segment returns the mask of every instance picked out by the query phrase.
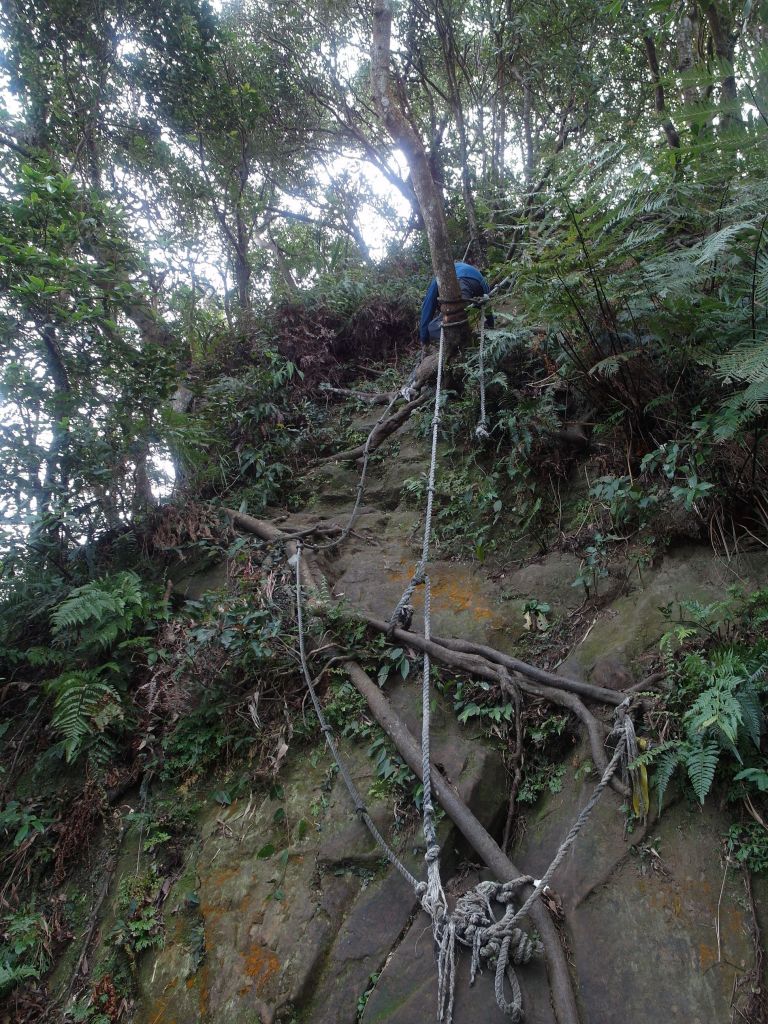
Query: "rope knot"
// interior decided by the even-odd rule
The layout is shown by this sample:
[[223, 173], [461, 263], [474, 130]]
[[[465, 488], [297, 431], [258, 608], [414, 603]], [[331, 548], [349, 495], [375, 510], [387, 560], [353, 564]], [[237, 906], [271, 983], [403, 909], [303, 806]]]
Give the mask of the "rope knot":
[[439, 858], [440, 854], [440, 847], [436, 843], [428, 847], [425, 853], [425, 861], [429, 864], [436, 862]]

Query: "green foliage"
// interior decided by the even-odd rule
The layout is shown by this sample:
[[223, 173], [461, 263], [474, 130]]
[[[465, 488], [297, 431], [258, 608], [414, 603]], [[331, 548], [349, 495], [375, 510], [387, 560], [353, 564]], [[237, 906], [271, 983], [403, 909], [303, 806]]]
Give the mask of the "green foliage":
[[[768, 765], [761, 750], [768, 689], [768, 644], [762, 629], [768, 604], [768, 591], [756, 591], [746, 597], [734, 590], [729, 598], [706, 606], [692, 600], [679, 606], [684, 619], [673, 625], [662, 638], [661, 647], [670, 690], [663, 702], [676, 734], [641, 754], [634, 764], [651, 766], [660, 805], [673, 778], [680, 773], [697, 800], [702, 804], [719, 780], [731, 801], [759, 799], [768, 789]], [[737, 852], [739, 835], [744, 835], [746, 844], [741, 859], [756, 866], [761, 856], [751, 849], [756, 843], [750, 827], [734, 826], [728, 839], [732, 849]]]
[[10, 844], [13, 848], [17, 848], [27, 840], [29, 836], [35, 833], [42, 834], [50, 822], [47, 818], [39, 816], [34, 806], [22, 806], [18, 800], [10, 800], [0, 811], [0, 832], [5, 840], [10, 840]]
[[124, 571], [72, 590], [54, 610], [51, 617], [54, 644], [71, 648], [76, 645], [83, 657], [106, 651], [119, 639], [127, 635], [154, 610], [140, 578], [134, 571]]
[[123, 950], [132, 964], [141, 953], [154, 947], [162, 947], [164, 941], [163, 926], [155, 901], [159, 884], [152, 871], [139, 875], [123, 877], [119, 884], [117, 902], [117, 919], [110, 935], [110, 941], [117, 947]]
[[738, 863], [743, 865], [751, 871], [761, 873], [768, 871], [768, 834], [764, 826], [755, 822], [732, 825], [728, 831], [726, 844], [729, 853]]
[[43, 915], [36, 911], [33, 905], [28, 905], [14, 912], [6, 911], [0, 920], [0, 996], [5, 996], [18, 984], [28, 978], [39, 978], [48, 965], [49, 961], [46, 949], [47, 931]]
[[[464, 464], [457, 469], [448, 469], [437, 476], [435, 492], [435, 515], [433, 526], [435, 542], [445, 554], [471, 551], [478, 561], [483, 562], [496, 543], [492, 533], [503, 512], [504, 503], [499, 494], [499, 474], [485, 473], [479, 467]], [[413, 502], [422, 508], [425, 500], [427, 481], [426, 475], [403, 481], [403, 491]]]
[[240, 506], [254, 514], [260, 514], [266, 505], [277, 500], [285, 480], [291, 476], [296, 456], [305, 438], [308, 426], [305, 411], [297, 405], [291, 393], [292, 382], [301, 376], [292, 362], [285, 360], [269, 349], [261, 352], [258, 364], [250, 367], [237, 376], [222, 375], [202, 389], [192, 431], [179, 430], [178, 449], [189, 487], [202, 496], [225, 499], [236, 486]]

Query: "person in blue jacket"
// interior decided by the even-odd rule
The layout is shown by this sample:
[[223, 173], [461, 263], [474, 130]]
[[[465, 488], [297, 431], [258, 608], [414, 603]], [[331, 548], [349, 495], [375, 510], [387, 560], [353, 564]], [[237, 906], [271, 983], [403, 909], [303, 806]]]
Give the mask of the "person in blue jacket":
[[[419, 330], [419, 336], [422, 346], [439, 339], [442, 326], [442, 315], [438, 310], [438, 283], [433, 277], [422, 303]], [[488, 283], [480, 271], [470, 263], [456, 261], [455, 267], [462, 298], [467, 299], [477, 298], [484, 294], [488, 294], [490, 290]], [[489, 311], [485, 320], [486, 326], [493, 327], [494, 323], [493, 316]]]

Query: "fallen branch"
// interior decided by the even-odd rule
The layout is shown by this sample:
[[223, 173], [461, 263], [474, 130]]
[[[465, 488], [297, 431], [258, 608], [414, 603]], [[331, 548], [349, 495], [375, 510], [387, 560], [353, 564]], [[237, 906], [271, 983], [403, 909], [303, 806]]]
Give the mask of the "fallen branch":
[[[420, 634], [396, 628], [391, 631], [391, 624], [362, 611], [350, 613], [380, 632], [389, 634], [400, 642], [427, 653], [435, 660], [448, 667], [505, 686], [510, 686], [510, 674], [521, 691], [563, 707], [572, 712], [585, 727], [593, 760], [598, 771], [608, 764], [603, 745], [604, 727], [581, 701], [579, 694], [617, 707], [625, 698], [625, 694], [558, 676], [536, 668], [486, 646], [468, 641], [437, 638], [428, 641]], [[227, 509], [234, 523], [271, 543], [284, 542], [289, 555], [295, 553], [296, 545], [292, 538], [267, 522]], [[319, 589], [310, 568], [309, 559], [302, 560], [302, 585], [310, 589]], [[612, 788], [624, 798], [629, 790], [615, 777], [611, 782]], [[322, 607], [316, 606], [313, 610], [322, 615]]]
[[[522, 874], [507, 857], [439, 773], [434, 769], [433, 776], [436, 794], [447, 814], [488, 866], [500, 879], [509, 880]], [[530, 917], [543, 941], [553, 1003], [559, 1024], [580, 1024], [567, 960], [554, 925], [545, 909], [537, 903], [530, 909]], [[350, 660], [344, 664], [355, 686], [368, 702], [371, 711], [395, 744], [406, 762], [421, 778], [422, 766], [420, 746], [397, 716], [380, 690], [357, 663]], [[271, 543], [284, 542], [289, 557], [296, 553], [297, 543], [272, 525], [242, 513], [226, 510], [235, 524]], [[306, 557], [301, 560], [302, 586], [321, 591], [319, 572]]]
[[[432, 767], [432, 782], [440, 804], [453, 823], [499, 880], [508, 881], [520, 877], [523, 873], [509, 859], [437, 769]], [[553, 1003], [559, 1024], [578, 1024], [579, 1017], [567, 962], [554, 924], [545, 908], [538, 903], [530, 908], [529, 915], [543, 942]], [[422, 762], [420, 746], [377, 685], [355, 662], [349, 661], [345, 666], [350, 678], [358, 691], [363, 696], [376, 720], [392, 741], [402, 757], [418, 777], [422, 779]], [[527, 885], [526, 894], [531, 893], [532, 887]]]
[[323, 392], [335, 394], [347, 398], [353, 398], [356, 400], [368, 405], [386, 405], [392, 400], [393, 396], [392, 392], [373, 393], [350, 389], [334, 387], [326, 383], [322, 383], [319, 388]]

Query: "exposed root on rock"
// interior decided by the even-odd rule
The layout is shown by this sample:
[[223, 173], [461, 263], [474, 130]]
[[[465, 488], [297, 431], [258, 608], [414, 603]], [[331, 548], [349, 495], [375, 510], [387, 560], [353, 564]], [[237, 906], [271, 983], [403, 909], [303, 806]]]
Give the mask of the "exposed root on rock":
[[[448, 667], [497, 684], [514, 699], [523, 692], [566, 708], [576, 716], [585, 728], [596, 768], [602, 772], [608, 761], [604, 748], [606, 729], [582, 701], [582, 697], [614, 707], [622, 703], [626, 694], [548, 673], [487, 646], [458, 639], [435, 638], [428, 641], [422, 634], [398, 628], [361, 610], [346, 611], [348, 615], [408, 646], [427, 653], [436, 661]], [[436, 792], [445, 812], [501, 881], [519, 877], [521, 873], [463, 803], [447, 781], [434, 769]], [[393, 710], [386, 697], [358, 663], [344, 656], [343, 665], [355, 686], [365, 699], [373, 715], [393, 742], [406, 763], [421, 777], [421, 747]], [[578, 1024], [578, 1014], [568, 964], [553, 923], [543, 905], [533, 905], [530, 916], [544, 943], [554, 1007], [560, 1024]], [[295, 534], [284, 533], [272, 524], [248, 515], [227, 510], [234, 524], [271, 544], [282, 543], [289, 557], [296, 554], [300, 537], [309, 535], [310, 530]], [[302, 586], [317, 597], [308, 610], [322, 618], [329, 610], [328, 589], [314, 559], [308, 550], [300, 562]], [[614, 787], [624, 798], [629, 794], [626, 787], [616, 780]], [[326, 533], [333, 531], [326, 523]]]

